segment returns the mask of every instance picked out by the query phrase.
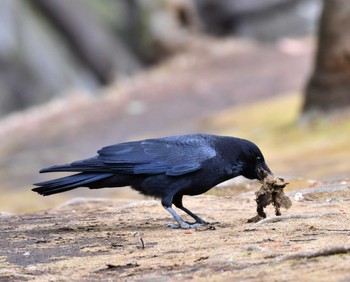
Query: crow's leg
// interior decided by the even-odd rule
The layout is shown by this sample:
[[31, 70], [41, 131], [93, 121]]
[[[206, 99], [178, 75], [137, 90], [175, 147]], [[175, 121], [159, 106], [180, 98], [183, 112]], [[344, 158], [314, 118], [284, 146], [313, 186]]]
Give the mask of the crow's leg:
[[195, 214], [191, 212], [191, 211], [184, 207], [182, 201], [183, 195], [176, 195], [173, 200], [173, 204], [178, 208], [182, 210], [192, 217], [194, 220], [195, 218], [195, 223], [201, 224], [204, 225], [209, 224], [209, 223], [205, 221]]
[[179, 224], [169, 224], [169, 228], [170, 227], [175, 229], [176, 228], [186, 229], [199, 227], [203, 225], [198, 223], [190, 224], [182, 220], [182, 219], [171, 206], [172, 206], [172, 196], [171, 198], [167, 197], [162, 199], [162, 204], [165, 209], [172, 215], [177, 222]]

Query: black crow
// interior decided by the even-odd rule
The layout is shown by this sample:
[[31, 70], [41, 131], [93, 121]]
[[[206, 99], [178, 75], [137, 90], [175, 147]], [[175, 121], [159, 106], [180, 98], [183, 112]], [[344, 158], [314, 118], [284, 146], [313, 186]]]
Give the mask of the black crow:
[[[105, 187], [118, 187], [129, 186], [145, 195], [160, 198], [163, 206], [176, 220], [179, 228], [188, 228], [200, 226], [208, 223], [183, 206], [182, 199], [184, 195], [198, 195], [204, 193], [216, 185], [222, 182], [240, 175], [250, 179], [262, 179], [263, 175], [259, 172], [258, 168], [262, 168], [271, 173], [259, 148], [250, 141], [238, 138], [205, 134], [193, 134], [189, 135], [175, 136], [122, 143], [105, 147], [98, 151], [98, 155], [91, 158], [74, 162], [70, 164], [52, 166], [41, 170], [41, 173], [62, 171], [67, 172], [80, 172], [74, 175], [34, 184], [39, 187], [32, 189], [42, 195], [49, 195], [63, 192], [80, 187], [87, 187], [91, 189], [97, 189]], [[195, 223], [189, 223], [182, 220], [172, 207], [172, 203], [195, 219]]]

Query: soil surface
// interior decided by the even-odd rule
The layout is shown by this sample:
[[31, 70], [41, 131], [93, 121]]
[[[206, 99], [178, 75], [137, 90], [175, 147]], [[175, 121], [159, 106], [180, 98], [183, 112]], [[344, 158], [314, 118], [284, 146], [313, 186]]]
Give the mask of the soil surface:
[[0, 218], [0, 281], [181, 281], [302, 281], [350, 281], [350, 182], [324, 184], [311, 188], [287, 193], [293, 202], [293, 206], [288, 210], [281, 209], [282, 216], [276, 217], [272, 207], [267, 208], [267, 218], [257, 223], [247, 223], [247, 219], [255, 215], [256, 206], [254, 192], [258, 187], [253, 185], [249, 191], [235, 196], [212, 196], [208, 195], [186, 198], [184, 204], [209, 222], [220, 221], [220, 223], [192, 230], [169, 229], [166, 224], [175, 222], [156, 200], [142, 201], [91, 200], [76, 199], [52, 210], [23, 215], [15, 215], [3, 214]]

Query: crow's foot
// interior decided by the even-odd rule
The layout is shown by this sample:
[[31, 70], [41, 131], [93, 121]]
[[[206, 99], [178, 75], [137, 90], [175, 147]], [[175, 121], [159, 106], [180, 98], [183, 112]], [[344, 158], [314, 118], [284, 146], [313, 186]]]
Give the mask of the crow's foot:
[[197, 223], [193, 223], [181, 222], [181, 224], [168, 224], [168, 228], [169, 227], [173, 229], [194, 229], [196, 228], [205, 226], [207, 224]]

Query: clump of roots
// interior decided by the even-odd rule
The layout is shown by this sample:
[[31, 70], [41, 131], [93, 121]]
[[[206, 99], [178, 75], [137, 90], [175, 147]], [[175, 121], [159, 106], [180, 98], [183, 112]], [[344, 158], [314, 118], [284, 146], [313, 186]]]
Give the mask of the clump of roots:
[[284, 194], [284, 189], [288, 183], [284, 182], [283, 178], [274, 177], [264, 170], [259, 168], [261, 174], [264, 175], [263, 184], [259, 190], [255, 192], [256, 196], [257, 210], [258, 215], [248, 220], [248, 222], [257, 222], [262, 219], [266, 218], [266, 214], [263, 210], [271, 203], [275, 208], [275, 212], [276, 216], [281, 216], [280, 208], [282, 207], [288, 209], [293, 205], [289, 197]]

